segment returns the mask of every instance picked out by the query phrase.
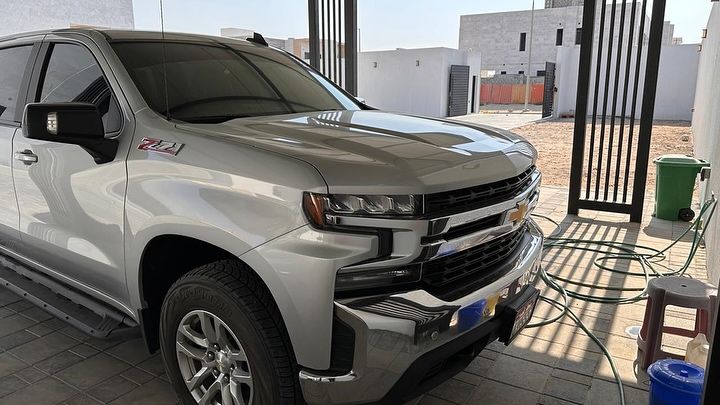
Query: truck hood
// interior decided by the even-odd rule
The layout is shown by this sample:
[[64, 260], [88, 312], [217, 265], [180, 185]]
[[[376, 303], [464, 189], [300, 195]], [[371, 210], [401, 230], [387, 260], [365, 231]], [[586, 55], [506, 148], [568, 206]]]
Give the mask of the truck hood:
[[399, 194], [440, 192], [482, 184], [515, 176], [534, 164], [536, 151], [523, 139], [510, 132], [489, 127], [435, 119], [364, 110], [360, 111], [335, 111], [236, 119], [220, 124], [180, 124], [177, 128], [213, 136], [297, 158], [314, 166], [324, 178], [331, 193]]

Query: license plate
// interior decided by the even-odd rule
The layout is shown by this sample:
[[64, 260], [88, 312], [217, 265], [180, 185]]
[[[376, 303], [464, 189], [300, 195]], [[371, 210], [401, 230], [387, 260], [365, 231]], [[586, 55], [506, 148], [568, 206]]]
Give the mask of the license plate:
[[539, 295], [539, 290], [531, 286], [527, 286], [516, 298], [513, 302], [505, 306], [502, 310], [501, 317], [503, 324], [499, 336], [499, 340], [508, 346], [514, 339], [530, 321], [532, 318]]

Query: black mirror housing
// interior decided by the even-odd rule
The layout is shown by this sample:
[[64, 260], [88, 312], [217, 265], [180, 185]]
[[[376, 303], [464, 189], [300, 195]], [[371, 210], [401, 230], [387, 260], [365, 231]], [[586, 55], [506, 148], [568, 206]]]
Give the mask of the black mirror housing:
[[92, 155], [96, 163], [106, 163], [114, 159], [117, 151], [118, 143], [117, 139], [106, 139], [101, 115], [94, 104], [88, 103], [31, 103], [26, 106], [23, 117], [23, 126], [24, 136], [28, 138], [68, 144], [74, 144], [82, 147]]

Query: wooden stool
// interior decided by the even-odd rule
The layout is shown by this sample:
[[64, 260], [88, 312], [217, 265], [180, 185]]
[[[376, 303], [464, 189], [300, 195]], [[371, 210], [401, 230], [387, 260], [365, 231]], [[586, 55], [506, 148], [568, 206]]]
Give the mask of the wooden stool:
[[[715, 312], [717, 296], [717, 288], [697, 280], [681, 277], [661, 277], [650, 280], [648, 287], [648, 298], [643, 323], [637, 340], [640, 351], [641, 349], [640, 367], [645, 370], [658, 359], [669, 358], [684, 359], [680, 356], [662, 351], [662, 334], [666, 333], [693, 338], [702, 333], [709, 337], [709, 333], [712, 329], [711, 323], [715, 318]], [[668, 305], [696, 309], [695, 330], [689, 330], [676, 327], [664, 326], [665, 310]]]

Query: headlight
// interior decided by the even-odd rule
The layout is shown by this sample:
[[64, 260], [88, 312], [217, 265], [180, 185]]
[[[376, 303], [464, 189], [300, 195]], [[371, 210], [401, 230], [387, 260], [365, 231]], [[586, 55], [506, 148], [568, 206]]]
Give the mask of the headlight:
[[422, 197], [417, 195], [358, 195], [338, 194], [330, 195], [311, 193], [305, 193], [303, 200], [303, 207], [309, 219], [316, 225], [325, 225], [329, 223], [328, 219], [335, 215], [378, 217], [413, 217], [422, 213]]

